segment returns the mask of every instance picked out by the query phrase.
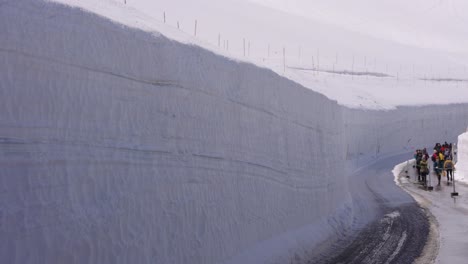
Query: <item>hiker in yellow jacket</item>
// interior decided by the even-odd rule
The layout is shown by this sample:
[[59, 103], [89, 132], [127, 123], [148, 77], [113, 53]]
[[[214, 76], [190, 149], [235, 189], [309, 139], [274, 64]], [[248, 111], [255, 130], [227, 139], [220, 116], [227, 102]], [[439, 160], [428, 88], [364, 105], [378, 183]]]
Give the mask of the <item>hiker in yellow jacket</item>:
[[[444, 163], [444, 169], [446, 172], [447, 177], [447, 181], [453, 181], [453, 171], [455, 168], [454, 164], [450, 157], [447, 157], [446, 161]], [[449, 176], [450, 174], [450, 178]]]

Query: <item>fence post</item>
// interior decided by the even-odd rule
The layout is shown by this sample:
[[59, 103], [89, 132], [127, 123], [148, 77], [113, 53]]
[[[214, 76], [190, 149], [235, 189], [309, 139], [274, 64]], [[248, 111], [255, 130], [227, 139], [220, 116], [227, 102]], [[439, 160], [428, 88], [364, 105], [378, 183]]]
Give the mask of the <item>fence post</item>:
[[283, 71], [285, 74], [286, 64], [286, 58], [285, 60], [286, 50], [284, 46], [283, 48]]
[[318, 48], [317, 50], [317, 75], [319, 75], [320, 69], [320, 52]]
[[245, 58], [246, 54], [246, 47], [245, 38], [243, 38], [243, 55]]

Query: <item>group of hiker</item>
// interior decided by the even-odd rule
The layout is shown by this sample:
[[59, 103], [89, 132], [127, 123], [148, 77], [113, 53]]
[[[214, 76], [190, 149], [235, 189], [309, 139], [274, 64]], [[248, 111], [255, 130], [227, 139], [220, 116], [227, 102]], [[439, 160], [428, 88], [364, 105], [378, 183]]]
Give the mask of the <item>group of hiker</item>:
[[433, 152], [430, 157], [426, 148], [416, 150], [414, 157], [416, 161], [415, 167], [417, 172], [418, 178], [418, 182], [422, 183], [425, 186], [427, 186], [427, 177], [430, 173], [430, 163], [429, 158], [432, 162], [432, 166], [433, 170], [437, 176], [438, 180], [438, 185], [440, 185], [442, 175], [445, 175], [447, 178], [447, 184], [453, 181], [453, 172], [455, 168], [453, 161], [452, 143], [451, 145], [446, 142], [444, 144], [436, 143], [433, 149]]

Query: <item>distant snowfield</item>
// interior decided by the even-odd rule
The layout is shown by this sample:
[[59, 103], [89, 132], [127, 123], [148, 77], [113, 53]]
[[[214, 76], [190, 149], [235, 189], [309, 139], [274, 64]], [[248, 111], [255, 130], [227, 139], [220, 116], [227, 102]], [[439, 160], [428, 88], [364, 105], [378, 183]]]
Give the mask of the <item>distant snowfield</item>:
[[[393, 1], [388, 3], [369, 0], [349, 1], [310, 1], [300, 0], [292, 1], [270, 0], [197, 0], [127, 0], [125, 5], [123, 0], [50, 0], [85, 9], [129, 26], [162, 34], [177, 41], [198, 45], [229, 58], [250, 62], [270, 69], [313, 90], [321, 93], [343, 105], [360, 108], [381, 109], [391, 109], [396, 106], [461, 103], [468, 102], [468, 69], [468, 18], [462, 14], [468, 13], [468, 4], [462, 0], [439, 1]], [[195, 38], [195, 19], [197, 23], [197, 34]], [[376, 77], [375, 72], [387, 77]], [[285, 51], [285, 59], [283, 62], [283, 47]]]

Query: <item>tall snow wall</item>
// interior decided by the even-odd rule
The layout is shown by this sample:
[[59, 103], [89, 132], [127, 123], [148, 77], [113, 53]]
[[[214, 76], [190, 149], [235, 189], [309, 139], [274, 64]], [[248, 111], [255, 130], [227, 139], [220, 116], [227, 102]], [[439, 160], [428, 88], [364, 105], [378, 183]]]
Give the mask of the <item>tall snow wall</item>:
[[407, 151], [410, 144], [428, 144], [440, 139], [440, 130], [433, 130], [434, 123], [453, 128], [445, 131], [445, 137], [456, 137], [466, 126], [467, 106], [405, 108], [384, 112], [347, 109], [321, 95], [277, 75], [269, 70], [230, 60], [194, 46], [177, 43], [155, 33], [148, 33], [124, 27], [83, 11], [40, 1], [24, 0], [0, 3], [0, 261], [5, 263], [241, 263], [277, 262], [309, 253], [321, 241], [340, 234], [361, 214], [354, 208], [347, 189], [348, 176], [352, 170], [381, 156]]
[[466, 132], [458, 136], [457, 147], [457, 159], [455, 175], [455, 179], [463, 182], [468, 183], [468, 132]]
[[343, 118], [345, 129], [345, 155], [349, 168], [357, 168], [369, 162], [378, 158], [394, 154], [406, 152], [411, 152], [418, 148], [426, 147], [430, 151], [436, 142], [456, 142], [458, 134], [466, 130], [468, 122], [468, 106], [464, 104], [410, 107], [400, 107], [391, 111], [371, 111], [367, 110], [345, 109]]

